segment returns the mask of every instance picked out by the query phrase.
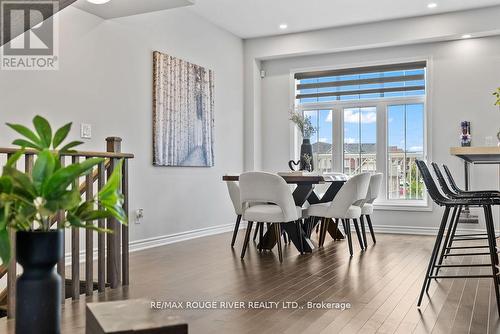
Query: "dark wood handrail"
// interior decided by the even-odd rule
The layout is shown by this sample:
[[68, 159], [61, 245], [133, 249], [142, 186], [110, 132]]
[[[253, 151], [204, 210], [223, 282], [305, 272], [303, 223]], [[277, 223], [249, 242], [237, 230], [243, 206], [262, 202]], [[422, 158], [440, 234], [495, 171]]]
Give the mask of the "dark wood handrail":
[[[71, 228], [71, 280], [66, 277], [66, 267], [70, 264], [63, 258], [57, 263], [57, 269], [64, 281], [71, 285], [71, 296], [66, 295], [65, 285], [62, 287], [61, 296], [63, 301], [68, 297], [78, 300], [83, 293], [82, 286], [86, 295], [91, 295], [95, 289], [101, 292], [108, 286], [112, 289], [129, 284], [129, 235], [128, 226], [119, 224], [114, 218], [96, 220], [92, 223], [102, 229], [106, 228], [114, 233], [105, 235], [100, 233], [97, 240], [98, 258], [97, 283], [93, 278], [93, 272], [94, 238], [92, 230], [86, 229], [85, 234], [85, 282], [80, 281], [80, 230], [76, 227]], [[66, 157], [71, 157], [71, 162], [75, 163], [88, 158], [105, 158], [85, 178], [85, 182], [79, 184], [78, 180], [73, 185], [86, 200], [93, 198], [95, 186], [99, 192], [104, 186], [106, 181], [117, 166], [120, 159], [124, 159], [122, 169], [121, 191], [124, 197], [124, 210], [128, 212], [129, 187], [128, 182], [128, 162], [135, 155], [121, 152], [121, 137], [107, 137], [106, 142], [106, 152], [94, 152], [80, 151], [60, 153], [61, 164], [65, 165]], [[8, 266], [0, 266], [0, 277], [7, 275], [7, 288], [0, 291], [0, 310], [7, 310], [7, 316], [11, 318], [15, 316], [15, 283], [17, 278], [16, 261], [11, 261]], [[24, 157], [24, 172], [30, 174], [36, 161], [37, 150], [27, 149], [23, 151]], [[0, 155], [11, 156], [21, 150], [18, 148], [0, 148]], [[9, 229], [9, 234], [13, 259], [15, 259], [15, 233], [14, 229]], [[51, 224], [60, 223], [64, 220], [65, 212], [60, 212], [51, 220]], [[67, 243], [64, 235], [63, 244]]]
[[[126, 159], [130, 159], [134, 158], [134, 154], [128, 153], [103, 152], [81, 151], [76, 151], [74, 152], [68, 152], [60, 153], [61, 156], [67, 156], [86, 157], [109, 158], [115, 158], [119, 159], [122, 158]], [[18, 152], [20, 150], [17, 148], [0, 148], [0, 154], [13, 154]], [[29, 155], [33, 155], [37, 153], [37, 151], [32, 149], [26, 149], [25, 154]]]

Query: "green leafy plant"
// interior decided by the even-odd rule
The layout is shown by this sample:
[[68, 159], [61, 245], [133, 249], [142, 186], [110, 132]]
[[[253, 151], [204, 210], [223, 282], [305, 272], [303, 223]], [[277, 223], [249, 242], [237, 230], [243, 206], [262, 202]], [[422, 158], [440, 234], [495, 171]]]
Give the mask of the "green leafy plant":
[[493, 96], [497, 97], [496, 98], [496, 101], [494, 105], [499, 106], [500, 106], [500, 86], [499, 89], [498, 87], [494, 93], [493, 91]]
[[301, 133], [303, 138], [306, 139], [310, 139], [311, 136], [316, 133], [317, 129], [317, 128], [313, 126], [311, 121], [311, 117], [305, 116], [304, 114], [294, 110], [294, 111], [291, 112], [290, 119], [293, 123], [295, 123]]
[[[122, 224], [127, 224], [127, 216], [123, 209], [123, 196], [120, 192], [122, 161], [119, 162], [105, 185], [94, 198], [82, 200], [78, 184], [80, 177], [90, 174], [95, 166], [105, 161], [103, 158], [90, 158], [79, 163], [63, 166], [60, 161], [60, 153], [68, 153], [83, 142], [74, 141], [62, 145], [70, 131], [72, 123], [68, 123], [53, 133], [49, 122], [41, 116], [37, 116], [33, 119], [34, 131], [20, 124], [6, 124], [25, 138], [13, 141], [14, 145], [20, 146], [20, 150], [9, 158], [0, 177], [0, 258], [5, 266], [10, 260], [10, 242], [8, 234], [9, 228], [19, 231], [49, 231], [54, 222], [54, 217], [60, 212], [66, 212], [63, 223], [56, 228], [65, 228], [72, 227], [92, 229], [101, 232], [111, 232], [99, 228], [90, 222], [98, 219], [115, 218]], [[16, 162], [26, 153], [26, 148], [32, 148], [37, 157], [30, 174], [21, 172], [15, 168]]]

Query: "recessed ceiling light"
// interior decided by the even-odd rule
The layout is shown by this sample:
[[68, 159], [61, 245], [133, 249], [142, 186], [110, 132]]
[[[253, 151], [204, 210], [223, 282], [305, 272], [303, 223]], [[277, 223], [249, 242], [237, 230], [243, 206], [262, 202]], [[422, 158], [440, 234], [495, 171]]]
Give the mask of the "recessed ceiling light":
[[471, 34], [465, 34], [460, 37], [463, 39], [467, 39], [472, 37]]
[[431, 9], [433, 8], [436, 8], [437, 7], [437, 3], [430, 3], [426, 6]]
[[95, 4], [104, 4], [110, 1], [111, 0], [86, 0], [89, 2]]
[[288, 25], [284, 23], [282, 24], [281, 25], [280, 23], [279, 28], [283, 30], [288, 28]]

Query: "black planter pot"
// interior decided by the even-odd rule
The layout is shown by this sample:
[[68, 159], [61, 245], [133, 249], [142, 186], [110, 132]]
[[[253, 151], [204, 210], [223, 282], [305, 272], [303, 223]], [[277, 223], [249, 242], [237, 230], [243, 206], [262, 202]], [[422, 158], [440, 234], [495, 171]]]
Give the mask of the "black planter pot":
[[16, 285], [16, 314], [15, 319], [16, 334], [60, 334], [61, 306], [61, 278], [54, 268], [63, 255], [63, 230], [56, 230], [48, 232], [16, 232], [16, 255], [17, 261], [23, 268], [23, 273], [18, 279]]
[[[312, 146], [310, 142], [310, 139], [303, 139], [303, 142], [301, 146], [300, 155], [300, 170], [313, 171], [314, 169], [313, 160], [312, 162], [313, 153]], [[303, 158], [305, 154], [307, 154], [311, 157], [310, 166], [308, 166], [304, 160], [304, 158]]]

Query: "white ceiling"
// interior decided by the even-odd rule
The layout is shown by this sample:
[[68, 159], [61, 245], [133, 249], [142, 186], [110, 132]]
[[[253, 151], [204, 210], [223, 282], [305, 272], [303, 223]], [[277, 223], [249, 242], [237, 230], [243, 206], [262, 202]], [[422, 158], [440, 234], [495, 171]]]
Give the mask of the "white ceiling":
[[[242, 38], [248, 38], [311, 30], [400, 18], [425, 15], [497, 5], [500, 5], [500, 0], [196, 0], [195, 5], [189, 8], [201, 16]], [[438, 6], [433, 9], [426, 8], [429, 2], [435, 2]], [[287, 30], [280, 30], [278, 25], [285, 23], [289, 26]]]
[[79, 0], [72, 5], [93, 14], [105, 19], [108, 19], [133, 15], [181, 7], [193, 5], [194, 0], [112, 0], [104, 4], [93, 4], [85, 0]]

